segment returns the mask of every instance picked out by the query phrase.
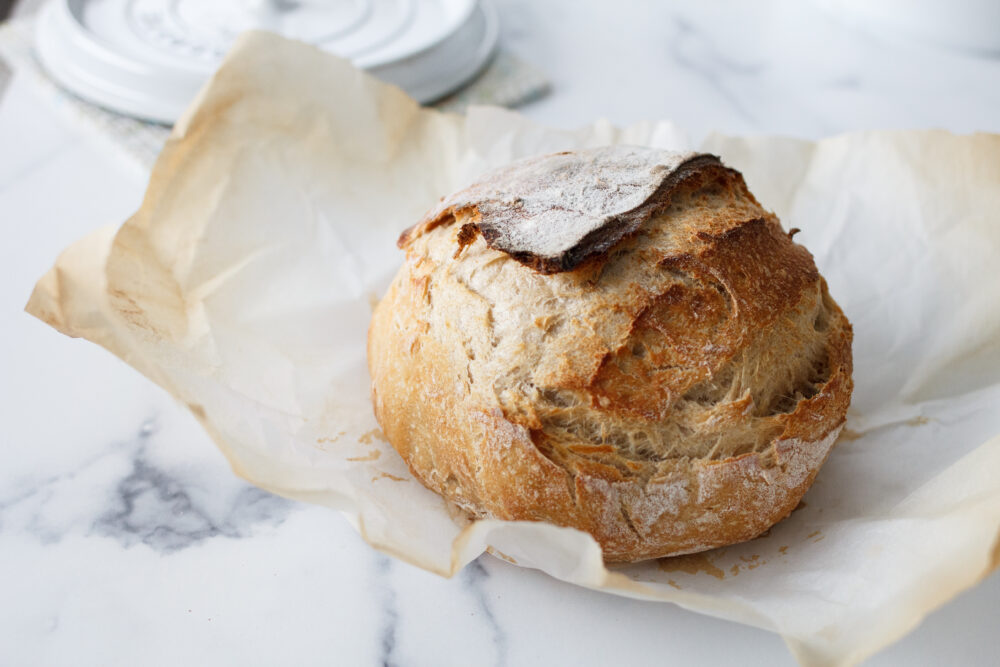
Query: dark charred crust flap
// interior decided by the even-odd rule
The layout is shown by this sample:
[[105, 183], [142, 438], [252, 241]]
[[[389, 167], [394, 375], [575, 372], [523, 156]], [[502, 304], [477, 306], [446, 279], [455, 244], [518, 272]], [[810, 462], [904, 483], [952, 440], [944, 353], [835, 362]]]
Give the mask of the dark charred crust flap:
[[706, 154], [680, 153], [630, 146], [611, 146], [599, 148], [551, 154], [517, 162], [489, 174], [475, 184], [443, 200], [418, 223], [403, 232], [397, 243], [403, 249], [416, 238], [436, 227], [469, 213], [472, 220], [463, 226], [462, 247], [475, 237], [467, 227], [474, 224], [488, 246], [543, 274], [549, 274], [573, 270], [589, 260], [600, 258], [620, 242], [634, 234], [643, 223], [667, 205], [673, 190], [686, 179], [707, 169], [727, 170], [716, 156]]

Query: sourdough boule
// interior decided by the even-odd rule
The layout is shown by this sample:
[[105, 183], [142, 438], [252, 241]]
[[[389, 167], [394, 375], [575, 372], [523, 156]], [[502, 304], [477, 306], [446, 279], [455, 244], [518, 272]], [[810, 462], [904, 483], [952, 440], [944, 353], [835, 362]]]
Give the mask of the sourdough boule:
[[548, 522], [589, 532], [600, 544], [607, 561], [629, 561], [694, 552], [755, 538], [792, 511], [815, 477], [843, 425], [852, 392], [851, 328], [808, 253], [750, 193], [740, 174], [709, 155], [616, 146], [547, 155], [514, 163], [445, 199], [398, 239], [406, 260], [372, 316], [368, 348], [375, 414], [389, 441], [423, 484], [477, 517]]

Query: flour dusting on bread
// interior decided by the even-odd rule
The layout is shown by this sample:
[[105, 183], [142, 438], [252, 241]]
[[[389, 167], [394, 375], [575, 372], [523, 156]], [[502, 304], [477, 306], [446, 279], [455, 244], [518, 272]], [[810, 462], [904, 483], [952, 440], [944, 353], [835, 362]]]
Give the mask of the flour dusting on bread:
[[487, 178], [445, 199], [418, 224], [402, 234], [399, 245], [404, 246], [415, 237], [457, 214], [474, 211], [471, 224], [461, 227], [465, 246], [473, 229], [482, 234], [488, 246], [507, 253], [519, 261], [544, 273], [572, 270], [585, 261], [604, 252], [631, 234], [665, 202], [673, 185], [698, 170], [720, 164], [716, 156], [686, 152], [671, 152], [639, 147], [618, 145], [585, 151], [556, 153], [520, 161], [494, 172]]

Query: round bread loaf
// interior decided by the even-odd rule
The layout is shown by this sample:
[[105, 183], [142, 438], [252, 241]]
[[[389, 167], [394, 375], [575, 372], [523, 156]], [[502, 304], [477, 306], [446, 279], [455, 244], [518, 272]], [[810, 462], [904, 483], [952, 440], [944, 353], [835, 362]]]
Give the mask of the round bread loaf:
[[741, 175], [712, 156], [619, 146], [548, 155], [512, 164], [448, 198], [399, 238], [407, 259], [372, 317], [368, 349], [375, 414], [389, 440], [421, 483], [477, 517], [548, 522], [589, 532], [600, 544], [607, 561], [630, 561], [695, 552], [754, 538], [794, 510], [828, 454], [844, 422], [852, 391], [851, 326], [829, 293], [810, 256], [750, 194]]

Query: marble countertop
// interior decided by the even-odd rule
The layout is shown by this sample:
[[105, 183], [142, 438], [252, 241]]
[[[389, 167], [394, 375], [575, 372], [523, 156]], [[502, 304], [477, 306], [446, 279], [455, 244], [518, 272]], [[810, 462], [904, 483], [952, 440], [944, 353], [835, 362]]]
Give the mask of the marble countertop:
[[[579, 589], [485, 555], [448, 581], [370, 550], [337, 513], [269, 496], [236, 478], [191, 415], [158, 388], [94, 345], [66, 338], [21, 312], [32, 286], [64, 246], [99, 225], [118, 224], [137, 208], [145, 182], [47, 106], [16, 76], [0, 101], [0, 220], [6, 240], [0, 247], [0, 560], [0, 664], [294, 664], [383, 665], [718, 664], [776, 665], [793, 663], [778, 636], [690, 613], [673, 606], [633, 601]], [[944, 49], [901, 34], [852, 24], [805, 3], [774, 2], [679, 9], [670, 3], [563, 2], [499, 2], [505, 47], [550, 73], [554, 91], [522, 112], [555, 126], [576, 126], [602, 115], [618, 123], [670, 117], [697, 138], [713, 130], [744, 134], [779, 133], [814, 138], [857, 128], [942, 127], [959, 132], [1000, 129], [1000, 58]], [[994, 576], [929, 617], [915, 632], [870, 660], [868, 664], [995, 664], [1000, 577]]]

